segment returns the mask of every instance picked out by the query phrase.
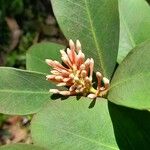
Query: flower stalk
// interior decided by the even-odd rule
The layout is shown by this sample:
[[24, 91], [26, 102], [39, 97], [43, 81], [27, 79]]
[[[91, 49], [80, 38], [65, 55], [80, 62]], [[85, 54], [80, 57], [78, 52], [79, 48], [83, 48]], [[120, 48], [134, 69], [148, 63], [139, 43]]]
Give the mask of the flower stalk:
[[68, 90], [62, 91], [61, 91], [57, 89], [50, 89], [50, 92], [55, 93], [53, 94], [70, 95], [74, 95], [81, 94], [90, 98], [102, 97], [103, 96], [107, 94], [109, 87], [109, 81], [105, 76], [104, 78], [100, 72], [96, 72], [97, 84], [97, 88], [96, 90], [93, 86], [93, 76], [94, 66], [94, 62], [93, 58], [87, 58], [85, 61], [85, 56], [81, 48], [81, 44], [79, 40], [76, 41], [76, 45], [72, 40], [69, 40], [69, 47], [71, 48], [67, 48], [66, 53], [64, 50], [60, 50], [62, 62], [65, 64], [63, 65], [57, 61], [49, 59], [45, 60], [47, 64], [53, 68], [53, 70], [51, 70], [51, 75], [47, 75], [46, 77], [48, 81], [50, 81], [55, 82], [57, 86], [64, 86], [68, 88]]

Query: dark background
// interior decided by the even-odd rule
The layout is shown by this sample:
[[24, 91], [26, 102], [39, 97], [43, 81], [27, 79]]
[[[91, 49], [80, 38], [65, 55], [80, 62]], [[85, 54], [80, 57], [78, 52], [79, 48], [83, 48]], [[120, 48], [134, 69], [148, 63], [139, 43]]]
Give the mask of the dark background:
[[33, 0], [35, 1], [27, 0], [0, 0], [0, 66], [9, 66], [19, 68], [25, 68], [25, 54], [27, 49], [33, 44], [35, 44], [42, 41], [50, 41], [60, 43], [64, 43], [65, 39], [60, 30], [58, 27], [57, 23], [54, 16], [51, 5], [50, 0]]

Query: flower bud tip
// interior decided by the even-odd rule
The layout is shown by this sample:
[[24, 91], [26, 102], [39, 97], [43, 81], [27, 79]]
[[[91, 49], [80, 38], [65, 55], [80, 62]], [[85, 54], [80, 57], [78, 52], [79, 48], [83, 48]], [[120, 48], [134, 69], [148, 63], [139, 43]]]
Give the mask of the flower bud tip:
[[89, 94], [87, 97], [91, 99], [97, 98], [96, 97], [96, 95], [94, 94]]
[[81, 44], [79, 40], [76, 40], [76, 47], [78, 51], [81, 50]]
[[104, 84], [109, 84], [109, 80], [105, 77], [103, 77], [103, 80]]
[[50, 89], [49, 92], [56, 94], [60, 93], [59, 92], [59, 90], [57, 89]]

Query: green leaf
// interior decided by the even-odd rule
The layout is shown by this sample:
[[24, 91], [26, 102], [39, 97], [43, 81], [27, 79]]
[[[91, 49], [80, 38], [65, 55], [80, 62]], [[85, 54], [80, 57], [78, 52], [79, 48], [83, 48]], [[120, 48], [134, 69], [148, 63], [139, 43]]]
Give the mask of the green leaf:
[[129, 0], [128, 2], [125, 0], [119, 0], [120, 21], [120, 41], [119, 46], [118, 57], [117, 59], [119, 63], [121, 62], [130, 51], [133, 48], [137, 45], [147, 40], [148, 39], [150, 39], [150, 10], [149, 6], [145, 0]]
[[17, 69], [2, 67], [0, 69], [0, 113], [9, 114], [16, 114], [20, 115], [31, 114], [36, 112], [43, 107], [43, 105], [50, 99], [49, 88], [53, 86], [47, 81], [45, 75], [43, 74], [32, 72], [25, 71]]
[[47, 149], [43, 148], [37, 146], [25, 144], [9, 144], [11, 145], [7, 145], [0, 147], [0, 150], [45, 150]]
[[140, 109], [150, 109], [150, 60], [150, 41], [148, 41], [143, 43], [130, 52], [129, 54], [119, 66], [116, 71], [112, 80], [110, 91], [108, 97], [109, 100], [117, 104]]
[[79, 39], [81, 42], [83, 48], [83, 52], [85, 52], [86, 56], [91, 58], [92, 57], [94, 58], [97, 71], [101, 71], [106, 77], [110, 78], [116, 64], [117, 55], [118, 51], [119, 35], [119, 24], [118, 9], [118, 5], [117, 0], [95, 0], [94, 2], [90, 0], [79, 0], [81, 1], [73, 0], [62, 0], [64, 1], [56, 0], [51, 0], [54, 12], [57, 20], [63, 32], [68, 39], [72, 39], [74, 40]]
[[92, 101], [86, 98], [81, 98], [78, 102], [75, 97], [70, 97], [69, 99], [61, 101], [60, 100], [56, 100], [49, 103], [46, 108], [35, 116], [32, 122], [32, 128], [31, 126], [32, 133], [32, 137], [35, 144], [40, 145], [46, 148], [50, 147], [54, 150], [59, 150], [57, 149], [66, 150], [78, 150], [76, 149], [85, 150], [97, 149], [108, 150], [114, 150], [118, 149], [116, 143], [113, 131], [113, 128], [109, 114], [107, 106], [107, 101], [104, 99], [100, 99], [96, 103], [95, 107], [90, 109], [88, 108]]
[[64, 46], [57, 44], [45, 42], [44, 44], [44, 42], [39, 44], [34, 45], [31, 47], [29, 49], [26, 56], [26, 65], [28, 70], [40, 72], [45, 73], [49, 73], [50, 67], [45, 63], [45, 59], [49, 59], [48, 58], [53, 60], [57, 60], [59, 61], [61, 57], [60, 55], [60, 51], [59, 50], [64, 48]]
[[[66, 100], [60, 101], [61, 100], [52, 101], [41, 111], [35, 115], [32, 121], [31, 131], [34, 143], [42, 146], [46, 148], [50, 147], [54, 150], [59, 150], [57, 149], [66, 150], [78, 150], [76, 149], [85, 150], [107, 150], [130, 149], [145, 149], [150, 146], [150, 138], [149, 140], [150, 132], [150, 113], [145, 111], [139, 111], [118, 106], [112, 103], [107, 103], [107, 100], [103, 99], [99, 99], [95, 102], [90, 100], [87, 98], [82, 98], [77, 101], [75, 97], [71, 97]], [[96, 103], [94, 107], [94, 102]]]

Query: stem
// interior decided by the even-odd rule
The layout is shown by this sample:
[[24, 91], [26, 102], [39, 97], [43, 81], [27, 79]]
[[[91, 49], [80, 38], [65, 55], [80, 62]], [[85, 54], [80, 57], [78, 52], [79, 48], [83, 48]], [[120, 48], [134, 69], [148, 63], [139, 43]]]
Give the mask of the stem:
[[97, 90], [95, 88], [91, 87], [89, 91], [90, 91], [90, 92], [95, 94]]

